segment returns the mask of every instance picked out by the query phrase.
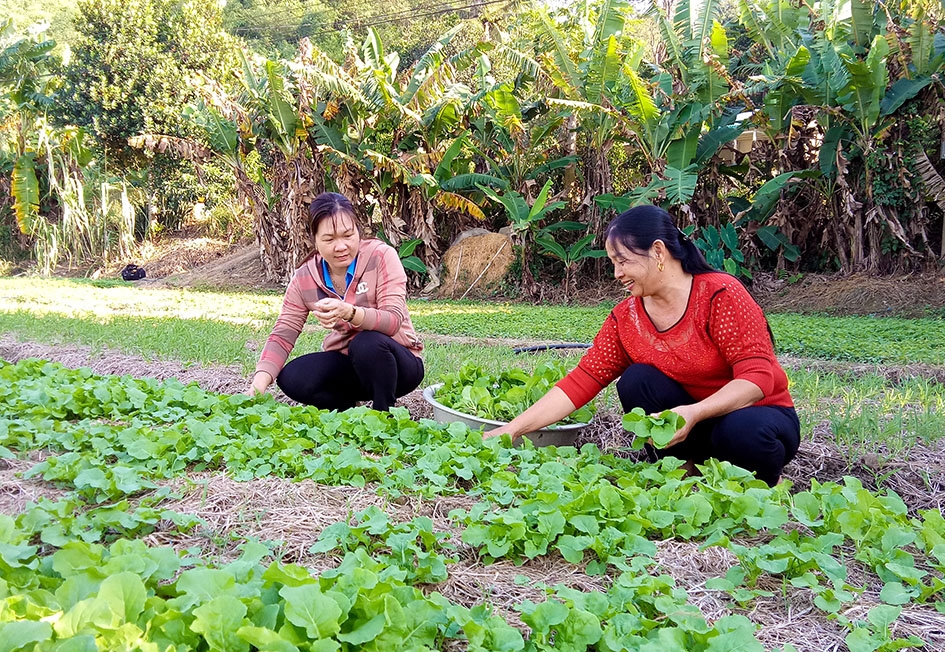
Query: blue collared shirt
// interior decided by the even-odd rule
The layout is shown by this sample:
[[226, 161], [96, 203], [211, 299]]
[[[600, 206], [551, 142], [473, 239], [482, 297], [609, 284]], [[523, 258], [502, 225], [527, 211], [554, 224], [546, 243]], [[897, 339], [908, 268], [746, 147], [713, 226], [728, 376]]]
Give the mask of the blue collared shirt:
[[356, 257], [349, 265], [346, 271], [345, 278], [345, 287], [343, 291], [339, 292], [334, 287], [332, 282], [329, 268], [324, 258], [321, 263], [323, 277], [327, 287], [342, 297], [353, 279], [357, 261], [357, 257]]

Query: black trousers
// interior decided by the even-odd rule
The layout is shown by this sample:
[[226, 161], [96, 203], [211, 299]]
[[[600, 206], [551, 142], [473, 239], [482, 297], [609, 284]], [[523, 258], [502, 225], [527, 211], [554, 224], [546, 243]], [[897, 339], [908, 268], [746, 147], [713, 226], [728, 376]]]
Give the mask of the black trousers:
[[[793, 407], [768, 406], [749, 406], [719, 417], [706, 420], [695, 425], [685, 440], [674, 446], [660, 450], [647, 445], [647, 451], [651, 461], [670, 455], [682, 459], [701, 463], [710, 457], [729, 462], [755, 473], [757, 477], [772, 486], [778, 481], [784, 466], [795, 457], [800, 444], [800, 426], [797, 414]], [[617, 382], [617, 392], [624, 410], [640, 407], [648, 414], [698, 402], [676, 382], [651, 365], [635, 364], [630, 366]]]
[[278, 386], [290, 398], [298, 402], [329, 410], [344, 410], [355, 406], [357, 402], [371, 400], [375, 410], [387, 411], [393, 406], [396, 399], [416, 389], [423, 380], [424, 369], [422, 360], [388, 336], [375, 331], [362, 331], [351, 340], [347, 354], [336, 351], [319, 352], [303, 355], [287, 363], [276, 379]]

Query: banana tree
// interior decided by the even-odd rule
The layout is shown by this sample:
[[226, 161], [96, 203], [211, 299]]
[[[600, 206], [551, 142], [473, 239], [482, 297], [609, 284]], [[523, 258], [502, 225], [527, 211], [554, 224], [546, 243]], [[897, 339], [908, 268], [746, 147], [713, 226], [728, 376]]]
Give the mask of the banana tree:
[[[243, 92], [236, 102], [230, 103], [226, 110], [235, 119], [239, 139], [234, 139], [233, 126], [223, 127], [214, 115], [211, 120], [213, 141], [222, 148], [223, 159], [238, 163], [234, 168], [244, 203], [254, 214], [254, 232], [267, 279], [286, 281], [313, 248], [307, 206], [316, 195], [325, 190], [323, 158], [308, 138], [304, 108], [308, 97], [304, 91], [304, 80], [294, 73], [292, 65], [275, 61], [254, 59], [243, 54], [242, 76]], [[263, 163], [254, 180], [234, 150], [234, 144], [239, 151], [255, 149]], [[305, 64], [307, 52], [303, 48], [296, 63]]]
[[883, 242], [887, 237], [896, 240], [906, 253], [916, 254], [907, 227], [898, 214], [878, 201], [874, 193], [874, 170], [867, 162], [885, 148], [884, 135], [895, 122], [898, 109], [934, 82], [929, 67], [933, 45], [923, 34], [927, 28], [912, 22], [910, 36], [917, 49], [912, 53], [920, 66], [901, 66], [903, 77], [890, 79], [891, 42], [897, 43], [897, 56], [902, 57], [904, 49], [896, 42], [898, 25], [888, 23], [892, 15], [881, 21], [874, 21], [872, 4], [861, 0], [851, 0], [849, 12], [829, 4], [822, 8], [825, 30], [806, 36], [811, 58], [804, 74], [804, 93], [807, 103], [821, 106], [820, 119], [825, 132], [819, 158], [819, 167], [824, 176], [823, 192], [833, 217], [837, 252], [844, 269], [879, 269], [883, 255]]
[[24, 35], [15, 31], [8, 20], [0, 25], [0, 166], [10, 171], [9, 186], [21, 248], [31, 247], [34, 261], [41, 273], [50, 274], [57, 265], [93, 264], [106, 262], [115, 257], [129, 255], [133, 244], [135, 209], [124, 181], [108, 174], [102, 162], [95, 159], [82, 130], [74, 127], [56, 127], [46, 114], [53, 105], [59, 81], [55, 73], [58, 60], [51, 54], [56, 42], [45, 38], [43, 32]]
[[[603, 215], [600, 208], [593, 200], [597, 196], [612, 193], [613, 177], [609, 156], [611, 148], [627, 131], [626, 120], [622, 111], [614, 106], [612, 92], [620, 78], [624, 61], [628, 55], [624, 35], [625, 13], [630, 5], [622, 0], [604, 0], [594, 18], [586, 11], [576, 19], [582, 39], [580, 43], [573, 43], [546, 13], [541, 13], [542, 51], [538, 57], [544, 73], [554, 86], [546, 101], [568, 124], [575, 124], [583, 138], [584, 146], [581, 156], [584, 185], [580, 202], [582, 222], [587, 224], [591, 232], [599, 235], [602, 231]], [[566, 156], [579, 156], [576, 140], [570, 140]]]
[[[927, 2], [884, 6], [884, 11], [877, 13], [873, 4], [863, 0], [792, 6], [772, 0], [758, 4], [745, 1], [739, 3], [741, 20], [750, 34], [764, 50], [767, 62], [750, 90], [766, 93], [763, 113], [759, 111], [757, 122], [776, 146], [777, 159], [769, 183], [777, 183], [779, 172], [809, 168], [812, 188], [818, 189], [824, 210], [818, 211], [802, 187], [798, 195], [806, 210], [790, 218], [791, 208], [777, 209], [778, 219], [791, 222], [794, 233], [820, 234], [827, 230], [833, 242], [833, 250], [843, 270], [876, 269], [882, 264], [884, 248], [900, 249], [907, 254], [916, 254], [913, 243], [926, 241], [921, 219], [909, 224], [907, 211], [888, 205], [875, 194], [877, 172], [888, 175], [888, 162], [878, 168], [869, 161], [883, 160], [898, 161], [904, 177], [915, 176], [910, 183], [921, 184], [923, 180], [903, 162], [904, 151], [886, 135], [900, 124], [899, 109], [934, 85], [934, 74], [941, 69], [943, 60], [934, 43], [935, 22], [929, 18]], [[800, 125], [794, 117], [798, 110], [816, 118], [820, 132], [807, 135], [809, 118]], [[822, 212], [821, 225], [815, 228], [812, 223]], [[786, 172], [780, 177], [782, 186], [790, 176]], [[792, 147], [800, 156], [791, 156], [787, 148]]]
[[523, 107], [510, 84], [500, 84], [488, 88], [477, 96], [475, 103], [471, 105], [468, 117], [471, 145], [478, 158], [478, 169], [489, 177], [475, 181], [493, 187], [508, 186], [532, 202], [539, 187], [539, 179], [551, 174], [561, 175], [580, 160], [576, 155], [562, 155], [557, 145], [557, 132], [565, 122], [561, 115], [550, 114], [545, 103], [539, 100]]
[[37, 164], [42, 165], [39, 143], [39, 132], [46, 129], [44, 115], [46, 109], [52, 104], [55, 82], [51, 72], [54, 61], [51, 54], [56, 42], [42, 37], [42, 33], [32, 36], [24, 35], [15, 30], [9, 18], [0, 23], [0, 113], [2, 119], [0, 153], [9, 167], [12, 162], [11, 190], [14, 212], [20, 233], [24, 235], [32, 233], [35, 221], [39, 219], [40, 183], [37, 173]]
[[[288, 63], [243, 58], [241, 93], [232, 97], [207, 84], [204, 105], [192, 107], [192, 122], [203, 127], [205, 137], [218, 156], [235, 170], [240, 197], [255, 216], [256, 233], [267, 276], [273, 280], [285, 280], [311, 249], [306, 207], [313, 196], [327, 188], [339, 190], [365, 209], [370, 218], [378, 208], [382, 227], [395, 244], [413, 237], [421, 237], [427, 264], [436, 251], [437, 234], [432, 212], [435, 205], [481, 217], [477, 205], [461, 197], [432, 191], [426, 177], [443, 167], [439, 159], [450, 154], [455, 124], [450, 122], [451, 108], [465, 101], [452, 80], [457, 62], [443, 58], [440, 53], [458, 31], [453, 29], [429, 50], [406, 79], [398, 73], [398, 54], [385, 52], [377, 33], [372, 29], [359, 49], [350, 44], [345, 65], [335, 63], [305, 40], [296, 59]], [[248, 156], [255, 151], [262, 161], [248, 166]]]
[[623, 64], [622, 75], [611, 96], [627, 117], [628, 140], [645, 159], [650, 180], [621, 198], [608, 193], [595, 200], [603, 207], [621, 210], [643, 203], [656, 203], [685, 215], [697, 223], [718, 224], [727, 216], [729, 222], [733, 218], [727, 204], [720, 199], [722, 189], [719, 184], [725, 173], [735, 176], [716, 156], [720, 150], [740, 135], [748, 125], [736, 117], [746, 104], [746, 98], [727, 72], [729, 45], [726, 31], [718, 20], [719, 3], [712, 1], [695, 6], [687, 0], [680, 0], [671, 18], [664, 8], [654, 3], [648, 13], [659, 29], [665, 50], [658, 69], [641, 64], [643, 45], [635, 44]]
[[[533, 257], [534, 244], [540, 228], [540, 224], [551, 212], [566, 207], [565, 201], [548, 201], [553, 181], [547, 180], [531, 206], [523, 196], [514, 190], [508, 190], [501, 194], [489, 187], [480, 184], [479, 188], [486, 197], [504, 207], [509, 224], [513, 243], [520, 247], [522, 258], [522, 281], [526, 294], [531, 294], [536, 287], [530, 268]], [[592, 233], [591, 242], [595, 238]], [[585, 225], [580, 227], [586, 229]]]

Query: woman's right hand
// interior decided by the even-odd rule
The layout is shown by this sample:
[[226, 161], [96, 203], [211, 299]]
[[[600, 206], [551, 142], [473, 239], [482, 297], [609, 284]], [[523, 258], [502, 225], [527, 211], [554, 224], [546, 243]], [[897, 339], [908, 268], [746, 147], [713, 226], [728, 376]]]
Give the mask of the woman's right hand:
[[[484, 440], [489, 438], [498, 437], [509, 432], [507, 426], [499, 426], [495, 428], [487, 431], [484, 431], [482, 436]], [[512, 435], [513, 442], [520, 436], [518, 435]]]
[[539, 430], [562, 419], [570, 414], [577, 408], [567, 395], [558, 386], [553, 386], [545, 395], [519, 415], [506, 424], [483, 433], [483, 439], [499, 436], [507, 433], [511, 435], [513, 442], [524, 434]]
[[250, 385], [244, 393], [249, 396], [254, 396], [265, 393], [274, 380], [268, 372], [261, 371], [254, 374], [251, 381]]

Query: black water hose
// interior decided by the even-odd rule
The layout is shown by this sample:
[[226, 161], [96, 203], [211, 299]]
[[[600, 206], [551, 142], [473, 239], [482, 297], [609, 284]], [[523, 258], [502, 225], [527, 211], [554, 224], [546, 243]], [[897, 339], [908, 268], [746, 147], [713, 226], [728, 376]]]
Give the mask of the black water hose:
[[591, 343], [562, 343], [558, 344], [548, 344], [525, 347], [514, 348], [512, 353], [528, 353], [560, 349], [586, 349], [591, 347]]

